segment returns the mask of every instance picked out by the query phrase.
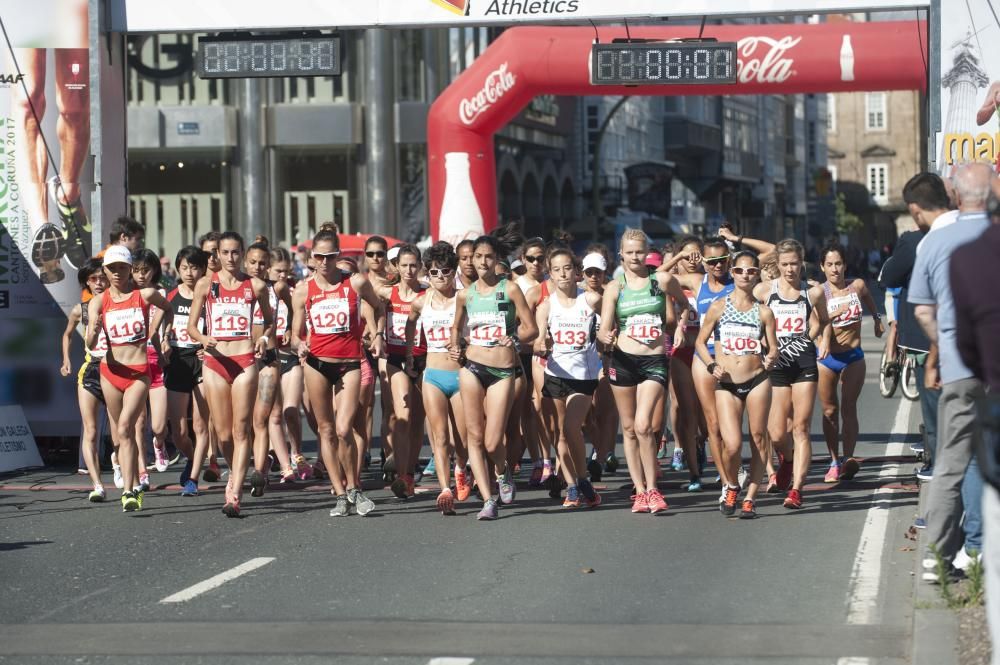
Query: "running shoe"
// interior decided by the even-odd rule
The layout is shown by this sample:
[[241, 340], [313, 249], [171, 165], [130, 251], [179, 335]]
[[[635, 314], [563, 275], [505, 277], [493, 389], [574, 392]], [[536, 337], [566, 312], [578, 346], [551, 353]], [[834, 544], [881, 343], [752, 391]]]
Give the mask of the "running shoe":
[[602, 478], [603, 467], [599, 461], [595, 457], [591, 457], [588, 462], [587, 467], [588, 473], [592, 482], [600, 482]]
[[335, 507], [331, 509], [329, 514], [331, 517], [348, 516], [349, 514], [349, 507], [348, 498], [346, 494], [336, 496], [336, 502]]
[[97, 503], [104, 502], [106, 497], [106, 493], [103, 486], [95, 486], [88, 496], [88, 500], [93, 503]]
[[749, 476], [748, 471], [744, 465], [741, 465], [738, 474], [738, 478], [739, 488], [742, 490], [746, 488], [747, 481]]
[[824, 478], [824, 483], [837, 483], [840, 479], [840, 464], [836, 461], [832, 461], [828, 470]]
[[124, 481], [122, 473], [121, 466], [115, 463], [113, 466], [114, 483], [117, 489], [124, 489]]
[[456, 498], [461, 502], [467, 501], [471, 493], [471, 487], [468, 479], [468, 475], [464, 469], [460, 469], [456, 465], [455, 474]]
[[658, 489], [654, 488], [647, 492], [647, 503], [650, 513], [654, 514], [667, 511], [669, 507], [667, 503]]
[[952, 562], [952, 566], [956, 569], [966, 573], [973, 564], [982, 562], [982, 553], [978, 553], [974, 556], [970, 555], [963, 546], [959, 550]]
[[228, 501], [223, 505], [222, 511], [228, 518], [240, 518], [240, 500], [234, 497], [230, 497]]
[[532, 473], [529, 480], [529, 487], [540, 487], [543, 472], [543, 468], [541, 464], [536, 462], [533, 466]]
[[925, 446], [923, 442], [916, 442], [910, 445], [910, 448], [913, 453], [920, 454], [925, 451]]
[[397, 476], [391, 483], [390, 488], [391, 492], [398, 498], [402, 499], [406, 499], [408, 495], [408, 488], [405, 479], [401, 476]]
[[553, 468], [549, 460], [544, 460], [543, 465], [542, 473], [540, 481], [543, 486], [547, 483], [548, 479], [555, 475], [553, 472]]
[[567, 494], [562, 505], [565, 508], [579, 508], [581, 505], [580, 493], [576, 485], [570, 485], [567, 490]]
[[564, 489], [565, 485], [559, 478], [558, 475], [550, 475], [545, 483], [550, 498], [555, 499], [561, 498], [562, 489]]
[[202, 477], [206, 482], [218, 482], [221, 477], [221, 471], [216, 459], [211, 459], [208, 466], [203, 472]]
[[665, 436], [659, 440], [656, 459], [664, 459], [668, 457], [668, 443]]
[[249, 481], [251, 487], [250, 494], [254, 497], [261, 497], [264, 495], [265, 481], [265, 476], [259, 472], [255, 467], [251, 472]]
[[786, 497], [783, 503], [783, 506], [788, 509], [798, 509], [802, 508], [802, 498], [800, 490], [794, 489], [789, 489]]
[[121, 498], [122, 508], [123, 512], [135, 512], [138, 508], [138, 501], [134, 492], [128, 491], [130, 492], [123, 492]]
[[495, 499], [491, 498], [485, 502], [483, 507], [477, 515], [477, 520], [484, 521], [490, 521], [498, 519], [499, 515], [498, 505]]
[[89, 473], [87, 469], [83, 467], [79, 467], [77, 473], [79, 475], [88, 475]]
[[605, 471], [610, 474], [615, 474], [619, 466], [619, 461], [612, 451], [607, 456], [605, 462]]
[[921, 517], [916, 517], [912, 526], [916, 529], [926, 529], [926, 520]]
[[674, 471], [680, 471], [684, 469], [686, 465], [684, 459], [683, 449], [676, 447], [673, 453], [671, 461], [671, 466]]
[[150, 487], [149, 477], [148, 472], [140, 473], [139, 480], [139, 486], [142, 491], [148, 491]]
[[455, 502], [454, 496], [450, 488], [444, 488], [439, 494], [436, 500], [436, 505], [439, 512], [443, 515], [448, 516], [452, 516], [456, 514], [454, 506]]
[[633, 504], [631, 510], [632, 513], [648, 513], [650, 510], [646, 493], [638, 493], [629, 498], [633, 499]]
[[695, 477], [690, 480], [687, 486], [687, 492], [692, 493], [697, 492], [701, 492], [703, 488], [699, 477]]
[[348, 490], [347, 497], [348, 504], [353, 504], [358, 515], [364, 517], [373, 511], [375, 507], [375, 503], [358, 488], [353, 488]]
[[159, 473], [165, 472], [169, 466], [169, 462], [167, 458], [165, 448], [154, 446], [154, 468]]
[[740, 487], [736, 486], [730, 487], [727, 486], [724, 495], [724, 499], [720, 506], [720, 510], [724, 515], [729, 516], [733, 515], [735, 512], [737, 500], [739, 499]]
[[168, 467], [171, 467], [178, 463], [182, 457], [182, 452], [175, 450], [172, 457], [168, 455]]
[[516, 486], [511, 478], [509, 468], [503, 474], [497, 477], [497, 481], [499, 488], [499, 497], [502, 504], [508, 505], [512, 503], [516, 496]]
[[431, 457], [427, 465], [423, 468], [422, 475], [432, 478], [436, 478], [436, 469], [435, 458]]
[[293, 484], [297, 479], [296, 473], [291, 467], [282, 471], [280, 475], [279, 484]]
[[199, 495], [198, 485], [195, 481], [189, 478], [182, 486], [180, 493], [180, 496], [191, 497]]
[[294, 460], [295, 472], [300, 480], [310, 480], [313, 476], [313, 468], [302, 455], [296, 455]]
[[142, 510], [145, 491], [141, 488], [137, 490], [133, 490], [133, 494], [137, 502], [137, 506], [136, 510]]
[[776, 474], [776, 481], [778, 492], [785, 492], [789, 487], [792, 481], [793, 475], [793, 464], [791, 460], [782, 460], [780, 465]]
[[740, 519], [754, 519], [757, 515], [755, 508], [755, 502], [750, 499], [745, 499], [742, 501], [741, 508]]
[[916, 471], [916, 476], [920, 481], [925, 482], [930, 482], [933, 478], [933, 466], [929, 464], [925, 464]]
[[65, 193], [57, 175], [46, 180], [47, 191], [51, 198], [55, 201], [58, 215], [63, 228], [63, 234], [65, 238], [65, 251], [68, 262], [75, 268], [80, 269], [90, 256], [90, 249], [92, 238], [92, 226], [85, 213], [79, 198], [71, 202], [63, 203], [61, 195]]
[[854, 478], [860, 469], [860, 463], [855, 457], [850, 457], [842, 465], [839, 479], [848, 481]]
[[601, 503], [601, 497], [599, 493], [598, 494], [589, 480], [581, 478], [578, 482], [578, 489], [580, 494], [588, 507], [593, 508], [599, 506]]

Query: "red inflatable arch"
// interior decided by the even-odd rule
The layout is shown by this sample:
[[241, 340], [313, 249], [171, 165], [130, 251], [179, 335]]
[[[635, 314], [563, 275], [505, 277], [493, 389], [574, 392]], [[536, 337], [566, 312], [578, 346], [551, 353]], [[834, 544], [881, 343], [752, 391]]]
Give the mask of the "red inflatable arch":
[[[590, 51], [596, 35], [593, 27], [520, 27], [507, 30], [435, 100], [428, 121], [429, 188], [432, 238], [454, 241], [490, 230], [497, 224], [497, 204], [494, 135], [537, 95], [689, 95], [790, 94], [820, 92], [927, 89], [927, 31], [925, 21], [902, 22], [738, 25], [707, 26], [703, 37], [738, 43], [738, 82], [733, 85], [649, 85], [633, 87], [593, 86], [590, 81]], [[630, 28], [631, 38], [663, 40], [698, 37], [699, 26], [657, 26]], [[599, 27], [601, 43], [627, 37], [624, 27]]]

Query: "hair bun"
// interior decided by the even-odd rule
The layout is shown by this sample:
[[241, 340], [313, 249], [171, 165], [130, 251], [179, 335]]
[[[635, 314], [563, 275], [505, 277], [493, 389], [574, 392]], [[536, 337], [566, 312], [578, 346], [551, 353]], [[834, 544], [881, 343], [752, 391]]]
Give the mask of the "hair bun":
[[262, 245], [269, 248], [269, 241], [267, 237], [262, 235], [256, 235], [255, 239], [253, 244]]
[[336, 223], [331, 221], [332, 222], [325, 222], [320, 226], [319, 231], [322, 232], [329, 232], [339, 234], [339, 228]]

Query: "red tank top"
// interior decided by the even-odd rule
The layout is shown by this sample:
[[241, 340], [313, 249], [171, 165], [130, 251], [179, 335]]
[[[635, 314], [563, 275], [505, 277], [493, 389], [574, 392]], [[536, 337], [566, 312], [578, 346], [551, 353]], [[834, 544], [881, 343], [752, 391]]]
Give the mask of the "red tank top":
[[310, 353], [314, 356], [322, 358], [349, 359], [358, 359], [362, 357], [361, 341], [362, 329], [358, 295], [351, 285], [349, 274], [343, 272], [340, 283], [328, 290], [323, 290], [314, 279], [309, 281], [305, 305], [306, 315], [310, 330]]
[[105, 292], [102, 304], [102, 323], [108, 344], [111, 348], [125, 346], [144, 344], [148, 336], [148, 315], [149, 305], [143, 300], [139, 289], [134, 289], [126, 300], [119, 302], [114, 301], [110, 291]]
[[548, 279], [544, 279], [540, 285], [540, 293], [539, 297], [538, 304], [539, 305], [545, 301], [549, 296], [548, 285]]
[[[391, 291], [389, 307], [387, 314], [386, 330], [387, 354], [404, 356], [406, 353], [405, 327], [412, 307], [412, 302], [403, 301], [399, 295], [398, 286], [394, 286]], [[419, 326], [416, 330], [416, 338], [412, 353], [416, 356], [424, 355], [427, 351], [426, 341]], [[418, 289], [417, 294], [423, 293], [424, 289]]]
[[229, 341], [250, 339], [252, 327], [252, 312], [256, 299], [251, 278], [244, 279], [236, 289], [227, 289], [221, 284], [218, 273], [214, 273], [206, 304], [208, 319], [208, 335], [219, 341]]

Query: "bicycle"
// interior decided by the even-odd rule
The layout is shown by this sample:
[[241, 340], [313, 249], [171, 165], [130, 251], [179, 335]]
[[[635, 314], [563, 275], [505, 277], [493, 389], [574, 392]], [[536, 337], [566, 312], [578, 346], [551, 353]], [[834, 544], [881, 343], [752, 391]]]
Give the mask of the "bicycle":
[[[918, 352], [895, 344], [895, 338], [887, 341], [886, 345], [883, 350], [880, 364], [879, 381], [880, 394], [886, 398], [891, 398], [900, 385], [904, 397], [912, 401], [919, 399], [919, 391], [916, 379], [917, 358]], [[895, 345], [895, 352], [890, 355], [890, 351]]]

